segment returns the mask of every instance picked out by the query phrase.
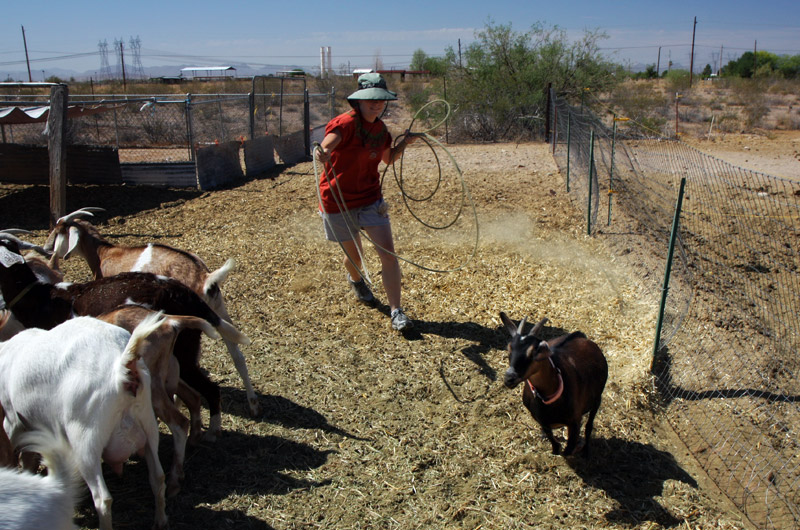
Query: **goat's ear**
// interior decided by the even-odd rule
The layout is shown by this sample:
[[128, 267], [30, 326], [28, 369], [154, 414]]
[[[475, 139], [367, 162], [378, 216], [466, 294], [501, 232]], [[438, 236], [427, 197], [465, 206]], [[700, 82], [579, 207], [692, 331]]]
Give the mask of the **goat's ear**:
[[541, 341], [536, 349], [535, 353], [533, 355], [533, 361], [542, 360], [548, 358], [552, 355], [552, 351], [549, 345], [546, 341]]
[[5, 268], [9, 268], [13, 265], [18, 264], [24, 264], [25, 262], [23, 257], [19, 253], [15, 252], [8, 248], [4, 245], [0, 245], [0, 262]]
[[504, 325], [511, 336], [517, 335], [517, 328], [508, 316], [504, 312], [500, 312], [499, 315]]
[[64, 259], [68, 259], [78, 246], [80, 241], [80, 230], [74, 226], [70, 226], [69, 231], [69, 237], [68, 248], [65, 254], [63, 255]]
[[62, 258], [67, 253], [68, 247], [68, 239], [62, 231], [59, 231], [56, 236], [54, 245], [53, 250], [54, 254]]

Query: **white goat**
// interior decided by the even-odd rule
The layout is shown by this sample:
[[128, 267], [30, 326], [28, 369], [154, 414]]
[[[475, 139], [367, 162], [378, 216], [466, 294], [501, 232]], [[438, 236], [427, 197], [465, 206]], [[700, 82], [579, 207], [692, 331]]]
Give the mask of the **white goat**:
[[77, 474], [72, 449], [64, 438], [51, 432], [47, 429], [36, 429], [22, 434], [13, 442], [24, 450], [39, 453], [48, 471], [46, 476], [0, 467], [0, 506], [4, 506], [0, 514], [0, 528], [35, 530], [73, 530], [78, 529], [73, 520], [75, 506], [78, 499], [80, 478]]
[[[92, 207], [86, 207], [59, 218], [44, 246], [44, 250], [53, 252], [53, 260], [60, 258], [66, 259], [73, 255], [81, 256], [86, 260], [96, 279], [126, 272], [148, 272], [173, 278], [188, 286], [204, 299], [207, 304], [224, 320], [232, 323], [220, 287], [236, 263], [231, 258], [219, 269], [211, 271], [202, 259], [192, 253], [165, 245], [155, 244], [133, 247], [116, 246], [104, 239], [93, 225], [81, 219], [103, 209]], [[227, 349], [244, 384], [251, 415], [255, 417], [261, 414], [261, 408], [251, 382], [245, 358], [237, 344], [223, 337]]]
[[102, 530], [112, 530], [111, 506], [112, 498], [103, 477], [101, 461], [105, 461], [116, 471], [121, 471], [122, 465], [133, 452], [143, 449], [148, 467], [150, 484], [155, 498], [155, 528], [167, 528], [165, 507], [165, 476], [157, 455], [159, 432], [152, 406], [150, 373], [140, 355], [147, 336], [162, 324], [163, 316], [156, 314], [136, 328], [133, 334], [117, 326], [89, 317], [79, 317], [68, 320], [50, 330], [27, 329], [0, 345], [0, 413], [6, 434], [14, 441], [29, 425], [44, 426], [54, 432], [62, 432], [72, 448], [78, 471], [89, 486]]

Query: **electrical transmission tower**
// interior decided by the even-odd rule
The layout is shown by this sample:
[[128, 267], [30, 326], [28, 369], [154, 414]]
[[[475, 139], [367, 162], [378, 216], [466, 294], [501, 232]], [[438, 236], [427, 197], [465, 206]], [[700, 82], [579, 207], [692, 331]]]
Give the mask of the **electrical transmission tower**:
[[130, 37], [129, 42], [129, 52], [132, 56], [132, 68], [131, 77], [141, 79], [145, 79], [145, 74], [140, 55], [141, 51], [141, 42], [138, 35], [136, 38]]
[[98, 47], [101, 60], [100, 73], [101, 79], [111, 79], [112, 75], [111, 69], [108, 60], [108, 45], [106, 39], [98, 43]]
[[124, 61], [123, 50], [124, 42], [120, 39], [114, 39], [114, 47], [117, 59], [116, 77], [120, 79], [123, 78]]

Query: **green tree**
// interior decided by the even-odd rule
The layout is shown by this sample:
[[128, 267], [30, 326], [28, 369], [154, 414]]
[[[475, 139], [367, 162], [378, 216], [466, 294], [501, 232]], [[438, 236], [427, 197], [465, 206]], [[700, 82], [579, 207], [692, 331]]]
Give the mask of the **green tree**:
[[712, 72], [712, 68], [710, 64], [707, 64], [703, 70], [701, 74], [703, 78], [707, 78], [711, 76]]
[[792, 56], [779, 56], [776, 66], [778, 70], [784, 78], [791, 79], [797, 79], [800, 75], [800, 55], [796, 55]]
[[777, 68], [779, 61], [778, 55], [764, 51], [759, 51], [755, 54], [749, 51], [744, 53], [737, 59], [729, 62], [722, 70], [722, 75], [746, 78], [759, 77], [766, 77], [772, 74]]
[[612, 64], [601, 57], [598, 44], [606, 35], [596, 31], [586, 31], [580, 40], [570, 44], [565, 30], [556, 27], [548, 28], [538, 22], [528, 32], [515, 32], [510, 25], [495, 25], [490, 20], [465, 51], [463, 69], [455, 63], [455, 54], [448, 53], [451, 63], [450, 68], [458, 77], [458, 83], [448, 83], [448, 98], [465, 118], [459, 121], [465, 128], [465, 134], [475, 139], [492, 141], [515, 136], [540, 125], [545, 113], [546, 89], [549, 83], [556, 92], [574, 100], [587, 88], [595, 92], [602, 92], [616, 85], [624, 76], [621, 67]]
[[410, 65], [410, 70], [425, 70], [425, 63], [428, 58], [427, 54], [421, 49], [416, 49], [418, 50], [414, 51]]

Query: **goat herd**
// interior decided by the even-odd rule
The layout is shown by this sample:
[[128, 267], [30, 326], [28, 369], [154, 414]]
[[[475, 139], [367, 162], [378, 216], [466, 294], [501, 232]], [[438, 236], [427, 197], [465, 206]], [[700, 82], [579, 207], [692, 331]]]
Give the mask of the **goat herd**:
[[[261, 413], [240, 346], [250, 342], [231, 322], [220, 287], [234, 266], [233, 259], [212, 272], [197, 255], [163, 245], [123, 247], [108, 243], [86, 219], [100, 209], [84, 208], [59, 219], [42, 248], [20, 238], [26, 231], [16, 229], [0, 230], [0, 418], [3, 422], [0, 437], [0, 528], [74, 528], [73, 515], [81, 479], [89, 486], [101, 529], [112, 529], [111, 496], [103, 478], [102, 461], [119, 473], [124, 462], [135, 452], [144, 455], [155, 500], [154, 528], [167, 528], [166, 499], [180, 492], [186, 446], [202, 439], [212, 442], [221, 431], [220, 389], [200, 367], [201, 334], [224, 341], [245, 386], [250, 412], [255, 417]], [[600, 348], [579, 331], [546, 341], [537, 338], [547, 319], [525, 332], [525, 318], [517, 326], [502, 312], [500, 318], [511, 336], [505, 385], [511, 389], [524, 381], [523, 402], [550, 441], [554, 455], [562, 452], [552, 429], [567, 426], [567, 444], [563, 454], [588, 453], [588, 443], [609, 370]], [[96, 279], [82, 284], [63, 283], [58, 261], [74, 255], [84, 257]], [[173, 438], [173, 465], [166, 476], [158, 457], [158, 418], [168, 426]], [[209, 409], [209, 425], [203, 430], [200, 408], [204, 399]], [[582, 416], [588, 413], [583, 444], [579, 444]], [[178, 397], [190, 414], [187, 420], [174, 398]], [[40, 464], [47, 468], [47, 475], [35, 474]]]

